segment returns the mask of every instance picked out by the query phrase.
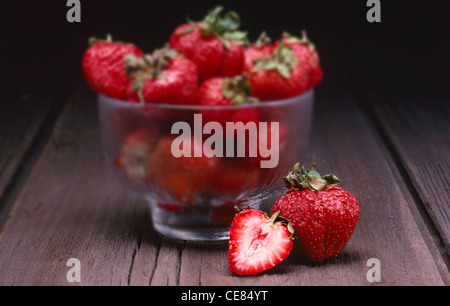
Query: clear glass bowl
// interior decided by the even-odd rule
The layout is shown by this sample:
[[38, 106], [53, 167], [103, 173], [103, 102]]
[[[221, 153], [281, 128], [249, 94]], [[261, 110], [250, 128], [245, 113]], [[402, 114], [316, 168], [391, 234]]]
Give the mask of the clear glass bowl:
[[[313, 110], [314, 92], [310, 90], [302, 95], [288, 99], [241, 106], [219, 107], [189, 106], [149, 103], [143, 104], [117, 100], [102, 95], [98, 96], [99, 115], [102, 142], [107, 162], [115, 175], [127, 187], [141, 194], [150, 204], [153, 226], [160, 233], [167, 236], [185, 240], [206, 241], [229, 240], [229, 228], [236, 211], [235, 206], [259, 208], [261, 201], [283, 191], [282, 176], [291, 170], [293, 164], [302, 160], [308, 144]], [[242, 122], [251, 122], [244, 126]]]

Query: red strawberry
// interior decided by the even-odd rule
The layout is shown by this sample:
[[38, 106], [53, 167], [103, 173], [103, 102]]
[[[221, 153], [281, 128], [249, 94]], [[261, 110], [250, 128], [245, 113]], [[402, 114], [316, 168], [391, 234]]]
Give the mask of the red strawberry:
[[[302, 38], [298, 38], [287, 33], [283, 33], [283, 37], [281, 41], [287, 46], [291, 47], [295, 55], [300, 61], [302, 64], [307, 66], [306, 70], [310, 71], [309, 72], [309, 76], [310, 80], [308, 88], [313, 88], [317, 86], [322, 80], [323, 74], [320, 63], [320, 60], [314, 44], [308, 39], [306, 31], [302, 31]], [[275, 43], [275, 47], [281, 42], [279, 41]]]
[[170, 39], [170, 47], [178, 50], [184, 54], [197, 65], [199, 72], [199, 76], [203, 79], [207, 79], [213, 77], [218, 69], [222, 60], [223, 52], [223, 44], [216, 36], [204, 36], [201, 32], [199, 24], [184, 24], [177, 28], [172, 35]]
[[232, 40], [229, 40], [229, 47], [225, 47], [221, 63], [218, 69], [215, 74], [221, 77], [230, 77], [240, 75], [243, 71], [245, 59], [244, 48], [240, 45], [236, 43]]
[[245, 64], [244, 71], [248, 73], [253, 69], [255, 65], [255, 61], [259, 59], [264, 56], [271, 54], [273, 50], [273, 46], [271, 44], [271, 39], [267, 36], [266, 32], [263, 32], [255, 43], [245, 49]]
[[255, 209], [245, 209], [238, 213], [233, 220], [230, 229], [230, 236], [228, 258], [229, 268], [231, 272], [241, 276], [248, 275], [256, 275], [274, 267], [282, 262], [288, 256], [292, 249], [293, 245], [293, 236], [292, 229], [286, 220], [278, 218], [278, 212], [273, 214], [270, 218], [263, 212]]
[[360, 213], [358, 203], [352, 194], [336, 185], [339, 181], [335, 175], [326, 175], [322, 178], [315, 170], [315, 163], [311, 170], [300, 169], [297, 163], [292, 170], [284, 179], [289, 190], [287, 194], [278, 199], [272, 208], [272, 212], [280, 211], [280, 215], [286, 218], [291, 222], [298, 240], [296, 243], [304, 254], [312, 261], [319, 262], [329, 258], [337, 256], [342, 252], [350, 238], [356, 226]]
[[[225, 96], [222, 91], [223, 87], [223, 83], [224, 79], [219, 77], [206, 80], [199, 88], [198, 93], [198, 101], [200, 105], [207, 106], [212, 106], [216, 107], [229, 106], [233, 105], [233, 100]], [[232, 111], [225, 109], [215, 110], [205, 111], [202, 113], [204, 122], [215, 121], [223, 123], [229, 120], [230, 115]]]
[[310, 83], [309, 72], [296, 56], [292, 48], [283, 43], [279, 43], [272, 53], [256, 60], [255, 65], [251, 71], [250, 76], [250, 82], [252, 86], [254, 96], [258, 98], [262, 101], [268, 101], [288, 98], [296, 96], [301, 94], [307, 90]]
[[234, 196], [246, 190], [250, 190], [256, 186], [258, 182], [258, 170], [254, 169], [250, 169], [241, 163], [237, 162], [228, 162], [226, 163], [222, 163], [220, 168], [218, 171], [219, 175], [215, 176], [212, 182], [213, 186], [213, 190], [220, 195], [232, 195]]
[[125, 100], [127, 89], [131, 81], [125, 72], [125, 64], [124, 57], [129, 54], [141, 56], [143, 51], [131, 44], [113, 42], [109, 35], [106, 41], [100, 40], [94, 38], [90, 39], [91, 45], [83, 56], [82, 65], [85, 77], [91, 88], [96, 92], [114, 98], [121, 100]]
[[[203, 106], [222, 107], [237, 105], [241, 105], [257, 103], [257, 99], [251, 96], [252, 91], [248, 80], [248, 76], [244, 74], [230, 78], [213, 78], [206, 81], [200, 86], [198, 93], [198, 98], [199, 104]], [[233, 110], [228, 109], [206, 110], [202, 112], [204, 122], [215, 121], [224, 124], [227, 122], [236, 122], [240, 121], [245, 124], [249, 122], [259, 122], [261, 115], [260, 109], [254, 107], [244, 108], [246, 107]]]
[[140, 58], [132, 55], [126, 57], [128, 74], [133, 78], [133, 83], [129, 85], [128, 92], [128, 99], [131, 101], [138, 101], [150, 103], [161, 103], [191, 105], [196, 104], [196, 100], [198, 83], [198, 72], [195, 64], [191, 61], [179, 55], [176, 50], [166, 48], [157, 50], [151, 55], [146, 55]]
[[242, 73], [244, 62], [244, 50], [241, 45], [245, 42], [246, 34], [237, 30], [240, 24], [239, 16], [233, 12], [229, 12], [223, 17], [219, 16], [223, 9], [222, 7], [217, 7], [208, 14], [202, 22], [198, 23], [190, 23], [179, 26], [173, 33], [170, 39], [170, 47], [178, 50], [184, 54], [196, 64], [198, 68], [200, 78], [203, 80], [216, 76], [233, 76]]
[[121, 150], [120, 155], [116, 160], [116, 166], [124, 172], [128, 178], [135, 181], [145, 183], [149, 181], [151, 174], [148, 161], [153, 151], [155, 145], [156, 133], [146, 129], [141, 129], [134, 132], [126, 138]]
[[191, 157], [186, 157], [182, 156], [178, 158], [174, 157], [172, 153], [172, 144], [175, 139], [179, 137], [169, 136], [160, 139], [155, 148], [152, 156], [150, 160], [150, 168], [157, 184], [173, 196], [177, 200], [184, 203], [192, 203], [198, 195], [207, 190], [213, 175], [215, 174], [220, 159], [216, 157], [207, 158], [204, 151], [202, 157], [194, 157], [194, 152], [201, 152], [203, 146], [202, 142], [194, 138], [183, 138], [184, 141], [191, 143]]

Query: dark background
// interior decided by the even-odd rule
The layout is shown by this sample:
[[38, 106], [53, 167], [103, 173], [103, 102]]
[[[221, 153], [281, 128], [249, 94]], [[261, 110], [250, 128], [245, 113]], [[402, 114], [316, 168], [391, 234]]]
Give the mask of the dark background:
[[[449, 8], [445, 1], [403, 1], [381, 0], [381, 23], [369, 23], [366, 19], [367, 8], [365, 0], [323, 1], [288, 1], [284, 0], [270, 1], [165, 1], [133, 0], [129, 1], [81, 0], [81, 23], [67, 23], [66, 16], [66, 0], [14, 1], [8, 0], [1, 3], [1, 57], [3, 61], [0, 81], [2, 94], [12, 93], [19, 84], [36, 78], [56, 61], [59, 73], [81, 73], [80, 61], [87, 46], [87, 39], [92, 36], [103, 37], [110, 32], [116, 40], [132, 42], [148, 52], [164, 44], [174, 29], [186, 20], [187, 15], [194, 20], [200, 20], [208, 10], [219, 4], [240, 14], [242, 21], [241, 29], [249, 31], [252, 40], [264, 29], [275, 39], [284, 29], [298, 34], [301, 29], [307, 29], [319, 52], [331, 45], [348, 55], [350, 61], [367, 74], [386, 71], [407, 71], [414, 74], [414, 68], [392, 60], [392, 54], [415, 59], [428, 70], [430, 82], [440, 84], [444, 89], [449, 79]], [[11, 75], [19, 75], [15, 82]]]
[[[397, 258], [406, 262], [387, 262], [399, 276], [393, 281], [400, 281], [408, 269], [415, 269], [422, 258], [408, 258], [408, 252], [422, 247], [412, 235], [418, 231], [404, 232], [417, 226], [404, 224], [412, 220], [409, 212], [394, 215], [409, 206], [414, 216], [421, 231], [427, 226], [432, 235], [423, 234], [433, 252], [435, 242], [446, 262], [442, 275], [447, 275], [448, 259], [448, 192], [450, 133], [450, 21], [448, 1], [381, 0], [381, 23], [370, 23], [366, 21], [367, 0], [277, 0], [217, 1], [81, 0], [81, 23], [67, 23], [67, 0], [7, 0], [0, 3], [0, 226], [17, 211], [24, 210], [24, 216], [16, 219], [26, 222], [35, 217], [37, 227], [50, 218], [39, 214], [41, 204], [49, 201], [49, 206], [42, 205], [43, 212], [66, 203], [66, 195], [45, 191], [36, 195], [45, 199], [37, 203], [19, 203], [35, 197], [36, 190], [52, 188], [79, 188], [92, 196], [98, 191], [86, 186], [93, 180], [86, 180], [98, 167], [98, 131], [95, 95], [88, 87], [82, 75], [81, 60], [90, 36], [104, 37], [110, 32], [116, 40], [132, 42], [148, 53], [163, 45], [177, 26], [185, 22], [187, 14], [192, 20], [200, 20], [206, 12], [219, 4], [238, 12], [242, 20], [242, 30], [248, 30], [253, 41], [263, 29], [276, 39], [284, 29], [296, 35], [305, 28], [318, 49], [324, 73], [324, 81], [317, 87], [310, 159], [329, 166], [340, 178], [347, 176], [350, 185], [366, 202], [367, 215], [363, 227], [375, 235], [382, 233], [382, 240], [364, 241], [374, 236], [358, 237], [369, 248], [375, 248], [384, 240], [394, 247], [386, 258]], [[147, 214], [135, 222], [133, 209], [126, 221], [122, 220], [124, 209], [108, 209], [109, 215], [88, 217], [85, 222], [96, 222], [97, 218], [118, 226], [108, 239], [122, 239], [125, 227], [132, 221], [130, 236], [140, 241], [148, 226]], [[63, 230], [52, 244], [44, 240], [46, 256], [54, 256], [50, 249], [66, 254], [65, 245], [73, 250], [72, 239], [66, 240], [59, 246], [59, 237], [74, 237]], [[58, 231], [61, 222], [73, 221], [71, 211], [64, 211], [52, 229]], [[341, 267], [362, 259], [351, 255], [343, 257]], [[84, 196], [70, 198], [71, 204], [87, 200]], [[19, 273], [15, 266], [5, 263], [9, 273]], [[36, 270], [41, 280], [44, 266], [39, 264]], [[39, 178], [36, 174], [43, 170], [51, 172]], [[94, 238], [104, 240], [103, 230]], [[12, 248], [11, 252], [30, 247], [22, 243], [23, 248]], [[96, 180], [105, 172], [91, 176]], [[45, 257], [53, 264], [56, 258]], [[109, 197], [101, 205], [109, 205]], [[88, 208], [89, 200], [81, 208]], [[18, 263], [27, 257], [18, 257]], [[26, 282], [31, 280], [27, 271]]]

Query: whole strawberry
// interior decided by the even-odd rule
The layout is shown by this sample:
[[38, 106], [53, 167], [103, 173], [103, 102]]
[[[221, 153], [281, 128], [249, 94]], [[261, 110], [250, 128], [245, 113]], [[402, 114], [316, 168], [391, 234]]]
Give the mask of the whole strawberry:
[[170, 40], [170, 47], [178, 50], [197, 65], [199, 72], [199, 76], [203, 80], [216, 76], [233, 76], [242, 73], [244, 65], [244, 50], [242, 46], [246, 40], [246, 33], [237, 31], [240, 25], [239, 15], [233, 12], [229, 12], [223, 17], [220, 15], [223, 9], [220, 5], [210, 12], [202, 22], [196, 23], [191, 22], [180, 26], [172, 33]]
[[96, 92], [117, 99], [124, 100], [131, 80], [125, 73], [125, 56], [131, 54], [139, 57], [142, 55], [142, 51], [134, 45], [125, 43], [113, 42], [110, 35], [106, 40], [100, 40], [93, 38], [89, 40], [91, 45], [85, 53], [82, 60], [82, 66], [86, 80], [92, 89]]
[[147, 55], [140, 57], [130, 55], [125, 58], [127, 63], [126, 69], [128, 74], [134, 81], [129, 85], [127, 95], [128, 100], [150, 103], [162, 103], [188, 105], [196, 104], [198, 84], [198, 71], [196, 65], [191, 61], [178, 54], [176, 50], [166, 48], [154, 50], [153, 55]]
[[128, 178], [136, 182], [143, 183], [148, 183], [151, 176], [151, 172], [149, 166], [149, 159], [154, 149], [155, 143], [158, 136], [156, 131], [152, 131], [147, 129], [139, 129], [130, 134], [125, 140], [121, 150], [120, 155], [115, 161], [116, 166], [122, 171], [123, 171]]
[[[151, 171], [157, 185], [172, 196], [177, 201], [183, 203], [194, 203], [197, 196], [208, 190], [211, 180], [216, 173], [218, 165], [221, 160], [217, 157], [205, 157], [211, 152], [206, 152], [200, 157], [194, 157], [195, 152], [201, 152], [205, 150], [201, 141], [187, 136], [166, 136], [160, 138], [153, 151], [149, 161]], [[177, 139], [180, 140], [182, 138], [178, 145], [184, 146], [184, 143], [191, 143], [190, 152], [191, 157], [175, 157], [172, 153], [172, 147], [177, 145]]]
[[291, 35], [287, 32], [283, 33], [283, 38], [279, 41], [275, 43], [275, 47], [281, 42], [282, 42], [293, 50], [294, 54], [305, 67], [308, 72], [310, 81], [309, 82], [308, 88], [314, 88], [322, 81], [323, 75], [322, 69], [320, 63], [320, 59], [314, 44], [308, 39], [306, 31], [302, 31], [302, 37], [300, 38]]
[[280, 215], [288, 219], [291, 223], [297, 239], [296, 243], [302, 252], [312, 261], [319, 262], [329, 258], [337, 256], [342, 252], [350, 238], [356, 226], [360, 213], [358, 202], [352, 194], [336, 185], [339, 181], [337, 177], [333, 175], [320, 176], [315, 169], [315, 163], [309, 171], [296, 164], [293, 169], [284, 179], [289, 190], [287, 194], [278, 199], [272, 208], [272, 212], [280, 211]]
[[242, 122], [245, 124], [249, 122], [259, 122], [261, 115], [260, 109], [253, 107], [244, 107], [232, 110], [226, 107], [232, 106], [249, 105], [259, 102], [258, 100], [252, 96], [252, 90], [248, 80], [248, 76], [244, 74], [230, 78], [224, 78], [218, 77], [207, 80], [200, 86], [198, 93], [198, 99], [200, 106], [217, 107], [217, 110], [210, 109], [202, 111], [203, 118], [203, 122], [215, 121], [224, 124], [227, 122]]
[[238, 213], [233, 220], [230, 229], [230, 235], [228, 255], [228, 262], [230, 271], [235, 274], [242, 276], [247, 275], [257, 275], [280, 264], [289, 254], [293, 248], [294, 238], [291, 226], [287, 220], [279, 217], [279, 211], [273, 214], [269, 218], [264, 212], [254, 209], [245, 209]]
[[269, 101], [293, 97], [301, 94], [309, 88], [310, 78], [308, 66], [301, 62], [295, 54], [293, 49], [282, 42], [278, 44], [270, 54], [254, 60], [254, 66], [251, 70], [250, 75], [250, 82], [253, 89], [253, 95], [263, 101]]

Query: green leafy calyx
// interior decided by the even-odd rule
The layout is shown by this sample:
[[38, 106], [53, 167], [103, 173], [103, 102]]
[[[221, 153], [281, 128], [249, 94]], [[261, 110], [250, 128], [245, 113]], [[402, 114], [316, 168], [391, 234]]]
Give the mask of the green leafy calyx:
[[[223, 11], [223, 7], [218, 6], [207, 14], [203, 21], [195, 23], [200, 25], [200, 32], [205, 36], [217, 36], [228, 50], [230, 49], [230, 41], [234, 41], [236, 44], [243, 45], [248, 45], [247, 34], [248, 33], [238, 30], [241, 23], [239, 15], [233, 11], [229, 11], [223, 15], [221, 14]], [[177, 33], [177, 35], [184, 35], [192, 32], [197, 28], [192, 21], [193, 25], [185, 28], [185, 29]]]
[[95, 37], [90, 37], [88, 40], [88, 44], [91, 46], [98, 43], [103, 42], [113, 42], [112, 35], [108, 33], [105, 39], [103, 39]]
[[255, 42], [254, 44], [253, 42], [253, 47], [257, 48], [258, 49], [262, 48], [271, 44], [271, 39], [267, 34], [266, 32], [262, 32], [258, 38]]
[[140, 57], [133, 54], [129, 54], [124, 57], [126, 74], [133, 79], [132, 87], [137, 92], [141, 102], [144, 102], [142, 91], [146, 79], [161, 78], [165, 69], [171, 60], [178, 56], [178, 52], [165, 46], [165, 48], [157, 49], [151, 54], [146, 54]]
[[273, 70], [278, 71], [279, 74], [285, 78], [289, 78], [294, 67], [296, 65], [299, 63], [299, 58], [295, 57], [292, 48], [286, 46], [284, 42], [280, 42], [277, 47], [272, 54], [264, 56], [253, 61], [255, 65], [253, 68], [253, 72], [258, 72], [264, 70]]
[[315, 46], [308, 38], [306, 30], [302, 30], [301, 35], [302, 33], [301, 38], [294, 36], [287, 32], [283, 32], [282, 36], [284, 40], [284, 42], [288, 44], [291, 43], [300, 43], [305, 45], [309, 47], [309, 49], [311, 52], [315, 51]]
[[288, 189], [288, 193], [293, 191], [300, 190], [304, 190], [308, 189], [315, 192], [326, 190], [330, 185], [334, 185], [339, 183], [339, 179], [335, 175], [331, 174], [326, 175], [322, 176], [316, 171], [316, 164], [314, 163], [312, 164], [312, 168], [308, 170], [303, 167], [303, 165], [300, 169], [299, 163], [294, 165], [292, 172], [290, 172], [283, 178]]
[[225, 78], [222, 82], [222, 94], [226, 97], [232, 100], [234, 105], [252, 104], [258, 102], [258, 98], [252, 97], [252, 88], [250, 84], [248, 74], [243, 74], [230, 78]]

